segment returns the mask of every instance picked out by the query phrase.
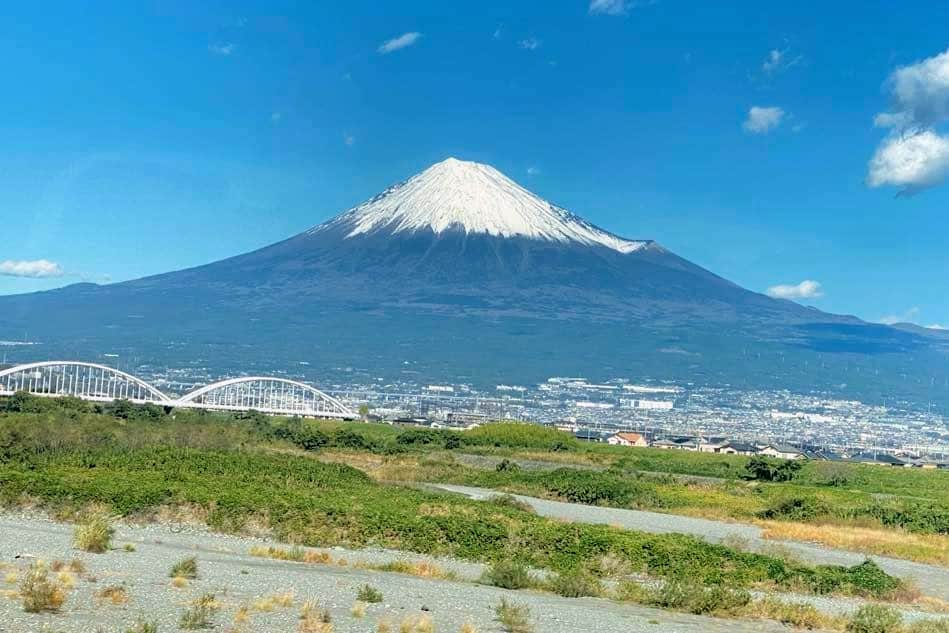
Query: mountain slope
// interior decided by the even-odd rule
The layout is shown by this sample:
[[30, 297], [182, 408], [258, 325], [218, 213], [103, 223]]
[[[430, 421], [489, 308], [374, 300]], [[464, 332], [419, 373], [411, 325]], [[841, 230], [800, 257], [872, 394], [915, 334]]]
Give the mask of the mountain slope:
[[[317, 366], [371, 366], [381, 374], [397, 375], [408, 361], [428, 380], [462, 378], [474, 382], [539, 380], [551, 374], [582, 373], [605, 378], [621, 375], [769, 386], [819, 385], [852, 392], [854, 381], [837, 373], [864, 364], [884, 379], [860, 380], [879, 393], [907, 369], [935, 377], [946, 370], [945, 340], [833, 315], [748, 291], [682, 258], [650, 240], [633, 240], [614, 235], [536, 196], [487, 165], [447, 159], [335, 218], [277, 244], [204, 266], [107, 286], [81, 285], [50, 292], [0, 298], [0, 340], [28, 329], [51, 351], [96, 354], [115, 348], [157, 362], [185, 362], [201, 357], [217, 370], [267, 359], [276, 369], [294, 360], [314, 360]], [[815, 376], [799, 370], [818, 358], [827, 375]], [[793, 358], [795, 367], [774, 367]]]

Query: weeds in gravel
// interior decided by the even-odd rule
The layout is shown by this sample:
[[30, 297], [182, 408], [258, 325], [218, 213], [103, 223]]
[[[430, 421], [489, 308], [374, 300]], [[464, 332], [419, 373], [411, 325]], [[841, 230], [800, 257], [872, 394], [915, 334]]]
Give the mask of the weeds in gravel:
[[498, 587], [515, 590], [530, 587], [533, 583], [529, 572], [526, 566], [518, 562], [509, 560], [502, 560], [493, 564], [483, 573], [481, 581], [485, 584], [489, 584]]
[[853, 633], [898, 633], [902, 628], [902, 615], [894, 609], [881, 605], [869, 604], [861, 607], [854, 613], [846, 627], [847, 631]]
[[365, 616], [367, 604], [365, 602], [357, 600], [352, 606], [350, 611], [351, 615], [355, 618], [360, 619]]
[[208, 629], [214, 626], [212, 619], [214, 614], [220, 609], [220, 605], [217, 601], [214, 593], [206, 593], [192, 603], [192, 604], [181, 616], [179, 623], [181, 629], [189, 630]]
[[301, 611], [298, 629], [298, 633], [332, 633], [333, 629], [331, 614], [328, 609], [323, 608], [312, 602], [306, 602]]
[[357, 599], [365, 603], [379, 603], [383, 601], [383, 594], [376, 588], [368, 584], [364, 584], [359, 589], [357, 593]]
[[242, 605], [237, 608], [234, 616], [233, 621], [235, 625], [240, 625], [249, 622], [251, 617], [251, 613], [250, 608], [246, 605]]
[[7, 584], [16, 584], [18, 580], [19, 576], [18, 572], [16, 570], [12, 570], [7, 572], [4, 576], [4, 582]]
[[93, 553], [102, 553], [110, 549], [114, 530], [111, 524], [112, 518], [101, 510], [89, 512], [82, 516], [74, 528], [73, 539], [74, 546], [82, 550]]
[[358, 568], [371, 569], [379, 571], [397, 573], [402, 573], [424, 578], [430, 578], [450, 580], [454, 580], [458, 578], [453, 572], [444, 570], [438, 566], [427, 561], [411, 562], [400, 560], [379, 564], [358, 564]]
[[399, 627], [399, 633], [435, 633], [434, 625], [430, 617], [426, 615], [419, 616], [417, 615], [407, 615], [402, 620]]
[[465, 622], [460, 628], [459, 633], [479, 633], [476, 627], [473, 624]]
[[529, 609], [526, 605], [509, 602], [503, 597], [495, 608], [496, 621], [500, 624], [503, 630], [507, 633], [533, 633], [534, 628], [530, 620], [530, 613]]
[[158, 633], [158, 626], [157, 621], [148, 622], [140, 618], [132, 627], [126, 629], [124, 633]]
[[333, 559], [328, 553], [320, 551], [307, 549], [297, 546], [287, 549], [271, 546], [267, 547], [261, 546], [252, 546], [249, 552], [251, 556], [275, 559], [280, 560], [318, 564], [333, 564]]
[[134, 544], [130, 543], [125, 543], [123, 546], [123, 550], [128, 553], [132, 553], [136, 551], [136, 547]]
[[910, 624], [906, 629], [907, 633], [949, 633], [949, 619], [944, 618], [939, 620], [930, 619], [924, 620], [918, 620]]
[[196, 557], [190, 557], [177, 562], [173, 565], [170, 571], [169, 576], [173, 578], [183, 578], [191, 580], [196, 579], [198, 575], [198, 565]]
[[119, 605], [126, 604], [130, 599], [127, 589], [122, 585], [110, 585], [99, 591], [95, 595], [96, 598], [102, 601], [107, 601], [114, 605]]
[[188, 583], [187, 579], [181, 576], [175, 576], [171, 579], [170, 583], [172, 587], [179, 589], [187, 587]]
[[51, 571], [58, 572], [67, 570], [77, 574], [82, 574], [85, 570], [85, 566], [81, 559], [75, 558], [67, 563], [61, 560], [54, 560], [50, 565]]
[[769, 596], [750, 602], [740, 613], [741, 617], [767, 619], [774, 620], [793, 627], [805, 629], [844, 630], [848, 620], [841, 616], [829, 615], [821, 612], [811, 604], [802, 602], [787, 602], [775, 597]]
[[376, 629], [376, 633], [391, 633], [391, 625], [388, 619], [381, 619], [377, 621]]
[[44, 562], [38, 561], [32, 564], [19, 585], [19, 594], [25, 611], [33, 613], [58, 611], [65, 600], [66, 590], [57, 582], [49, 578], [49, 572]]

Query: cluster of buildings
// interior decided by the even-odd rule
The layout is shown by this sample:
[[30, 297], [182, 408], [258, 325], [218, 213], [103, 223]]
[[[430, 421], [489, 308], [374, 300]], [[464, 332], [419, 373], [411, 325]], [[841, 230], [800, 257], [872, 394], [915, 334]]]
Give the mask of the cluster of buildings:
[[844, 461], [880, 465], [929, 468], [949, 468], [949, 460], [939, 460], [924, 456], [898, 456], [888, 453], [861, 451], [850, 453], [837, 452], [813, 446], [803, 445], [799, 447], [777, 443], [752, 443], [736, 441], [721, 437], [679, 436], [650, 439], [643, 433], [630, 431], [619, 431], [611, 434], [599, 433], [586, 429], [574, 431], [576, 438], [587, 441], [605, 442], [611, 445], [634, 447], [647, 447], [709, 453], [741, 455], [751, 456], [756, 455], [790, 460], [815, 459], [834, 461]]

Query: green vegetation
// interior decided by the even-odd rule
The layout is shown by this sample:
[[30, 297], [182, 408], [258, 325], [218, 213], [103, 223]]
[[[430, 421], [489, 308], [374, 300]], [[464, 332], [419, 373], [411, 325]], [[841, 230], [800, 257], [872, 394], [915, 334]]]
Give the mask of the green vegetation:
[[183, 578], [191, 580], [196, 579], [198, 575], [198, 567], [196, 557], [189, 557], [178, 562], [171, 568], [169, 576], [173, 578]]
[[752, 456], [745, 465], [748, 479], [761, 481], [780, 482], [792, 481], [802, 467], [802, 462], [795, 460], [772, 458], [764, 456]]
[[485, 571], [482, 580], [486, 584], [490, 584], [502, 588], [515, 590], [530, 587], [533, 583], [528, 570], [526, 566], [516, 561], [508, 560], [502, 560], [496, 562]]
[[902, 615], [894, 609], [881, 605], [870, 604], [859, 608], [853, 615], [847, 626], [847, 631], [854, 633], [896, 633], [902, 629]]
[[158, 633], [158, 625], [155, 621], [150, 622], [140, 618], [132, 627], [126, 629], [125, 633]]
[[[20, 398], [20, 412], [0, 414], [0, 503], [13, 506], [25, 498], [37, 499], [62, 516], [71, 516], [91, 504], [102, 504], [118, 515], [147, 517], [164, 506], [192, 507], [213, 529], [237, 533], [249, 524], [267, 524], [279, 540], [310, 546], [375, 546], [496, 563], [547, 569], [564, 575], [605, 572], [591, 561], [612, 560], [612, 565], [670, 580], [687, 579], [698, 586], [735, 588], [770, 586], [820, 593], [843, 593], [885, 598], [901, 589], [901, 584], [869, 561], [853, 567], [811, 566], [770, 556], [739, 551], [680, 534], [648, 534], [609, 527], [547, 520], [510, 503], [489, 504], [376, 482], [359, 470], [341, 464], [321, 462], [281, 448], [320, 433], [343, 445], [374, 445], [387, 453], [392, 446], [422, 446], [443, 444], [446, 433], [368, 424], [314, 423], [290, 419], [273, 420], [257, 414], [231, 416], [122, 407], [96, 413], [85, 404], [67, 400], [43, 401], [38, 412], [21, 412], [36, 403]], [[630, 474], [617, 467], [605, 473], [564, 469], [554, 476], [527, 470], [465, 472], [466, 476], [497, 478], [493, 484], [549, 486], [552, 494], [583, 501], [634, 505], [676, 502], [664, 486], [679, 485]], [[519, 423], [482, 426], [471, 442], [494, 446], [500, 443], [544, 448], [554, 454], [579, 450], [557, 432]], [[456, 465], [444, 470], [465, 471]]]
[[359, 589], [357, 593], [357, 600], [366, 603], [381, 603], [383, 600], [383, 595], [378, 589], [368, 584], [364, 584]]
[[603, 589], [600, 581], [589, 572], [582, 570], [573, 570], [560, 574], [549, 583], [549, 589], [554, 592], [562, 596], [574, 598], [588, 596], [598, 596], [602, 594]]

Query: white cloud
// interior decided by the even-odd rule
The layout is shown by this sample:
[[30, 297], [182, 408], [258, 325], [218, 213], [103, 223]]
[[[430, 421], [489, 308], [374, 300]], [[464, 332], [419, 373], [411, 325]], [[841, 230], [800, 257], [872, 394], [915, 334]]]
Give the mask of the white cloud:
[[883, 324], [890, 325], [901, 323], [911, 323], [919, 316], [920, 310], [918, 307], [913, 307], [900, 314], [889, 315], [879, 319], [879, 322]]
[[208, 45], [208, 50], [213, 54], [225, 56], [230, 56], [236, 49], [236, 45], [233, 43], [213, 43]]
[[282, 118], [282, 113], [278, 111], [275, 111], [271, 113], [271, 120], [274, 122], [279, 122]]
[[949, 175], [949, 138], [928, 130], [905, 137], [893, 133], [881, 143], [869, 164], [867, 183], [872, 187], [891, 185], [901, 187], [904, 194], [911, 194], [940, 183]]
[[541, 41], [534, 37], [530, 37], [522, 40], [519, 42], [519, 46], [523, 49], [528, 50], [534, 50], [538, 49], [541, 45]]
[[378, 47], [377, 51], [381, 54], [388, 54], [393, 52], [413, 45], [421, 38], [422, 34], [418, 32], [407, 32], [395, 38], [388, 40]]
[[536, 166], [529, 166], [526, 171], [528, 176], [535, 176], [540, 174], [541, 172], [540, 168]]
[[932, 127], [949, 119], [949, 50], [943, 53], [911, 65], [899, 68], [891, 74], [886, 84], [890, 92], [893, 108], [891, 112], [878, 115], [876, 124], [889, 127], [901, 123], [903, 127], [922, 128]]
[[6, 276], [32, 278], [43, 278], [60, 277], [64, 275], [64, 271], [59, 264], [45, 259], [31, 261], [19, 260], [10, 260], [0, 261], [0, 276]]
[[657, 0], [591, 0], [589, 7], [589, 14], [596, 14], [617, 16], [627, 14], [632, 9], [654, 4]]
[[924, 327], [928, 328], [926, 329], [941, 330], [949, 330], [949, 327], [939, 324], [931, 324]]
[[354, 136], [349, 134], [345, 134], [347, 135], [344, 135], [344, 141], [345, 145], [349, 146], [353, 146], [356, 140]]
[[761, 134], [766, 133], [778, 127], [780, 124], [785, 114], [784, 110], [779, 107], [768, 107], [752, 106], [749, 110], [747, 118], [743, 123], [743, 127], [748, 133]]
[[493, 38], [496, 39], [500, 39], [502, 35], [502, 26], [499, 25], [495, 30], [493, 34]]
[[769, 287], [766, 292], [767, 295], [775, 298], [795, 300], [800, 299], [815, 299], [823, 296], [822, 286], [819, 282], [811, 280], [804, 280], [797, 284], [782, 284]]
[[881, 142], [869, 164], [867, 184], [872, 187], [891, 185], [901, 187], [901, 193], [910, 194], [942, 183], [949, 174], [949, 136], [938, 133], [935, 128], [949, 120], [949, 50], [937, 55], [895, 70], [885, 82], [892, 105], [890, 111], [878, 113], [873, 120], [877, 127], [891, 128], [890, 134]]

